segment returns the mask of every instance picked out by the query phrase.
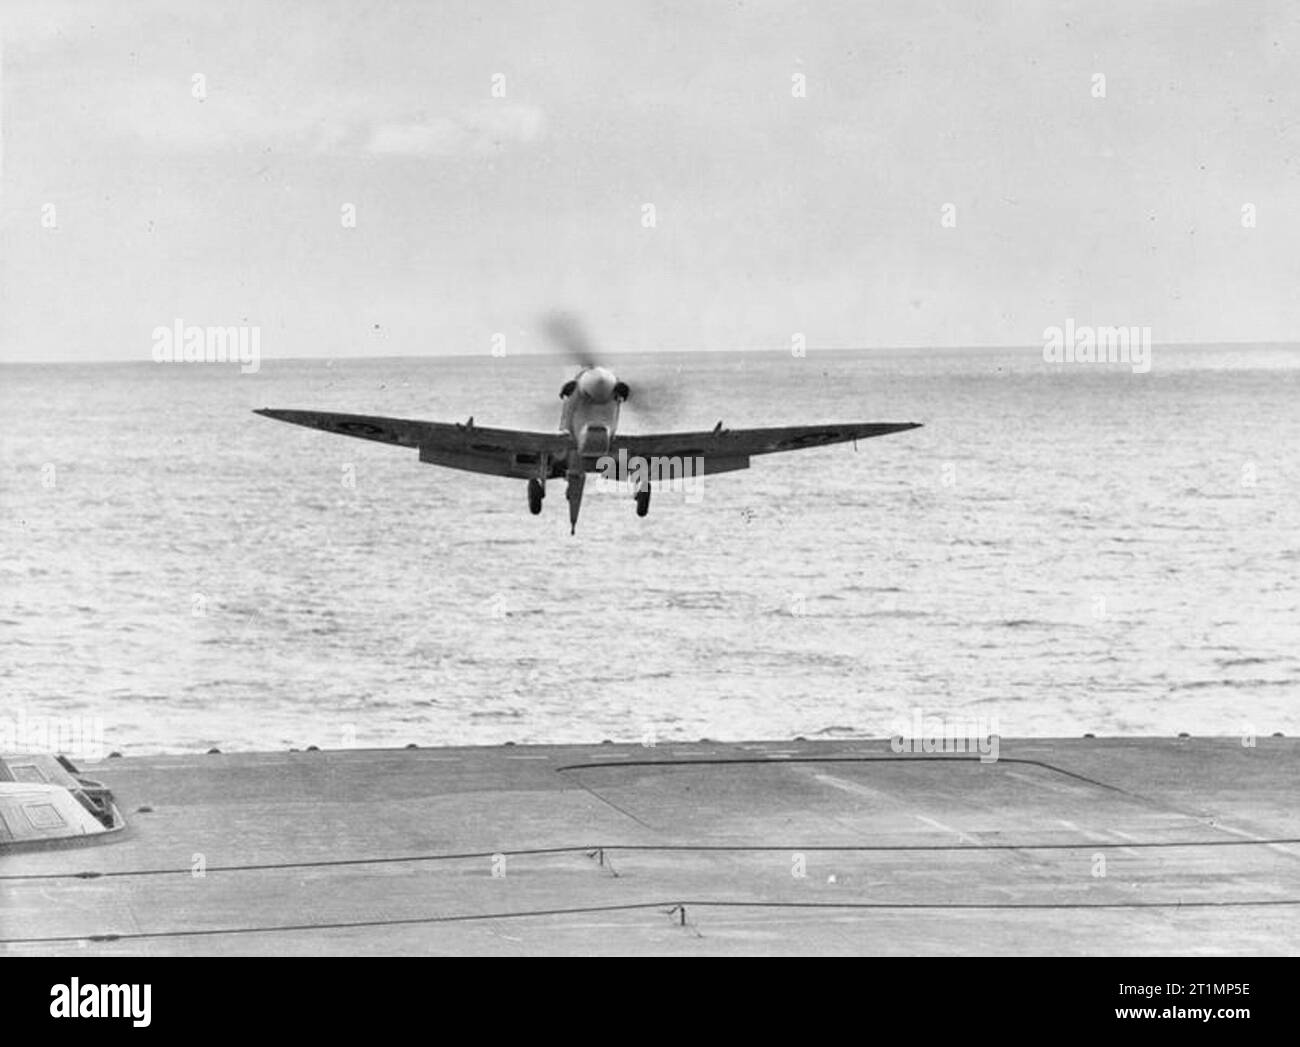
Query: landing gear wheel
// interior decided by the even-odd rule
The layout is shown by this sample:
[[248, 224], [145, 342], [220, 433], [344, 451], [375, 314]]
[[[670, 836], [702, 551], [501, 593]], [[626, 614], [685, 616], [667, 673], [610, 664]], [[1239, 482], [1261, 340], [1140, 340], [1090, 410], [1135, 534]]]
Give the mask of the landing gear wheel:
[[648, 512], [651, 495], [651, 486], [647, 483], [645, 487], [637, 492], [635, 496], [636, 504], [637, 517], [645, 517]]
[[542, 502], [545, 496], [544, 485], [536, 479], [530, 479], [528, 482], [528, 499], [530, 512], [534, 515], [540, 514], [542, 510]]

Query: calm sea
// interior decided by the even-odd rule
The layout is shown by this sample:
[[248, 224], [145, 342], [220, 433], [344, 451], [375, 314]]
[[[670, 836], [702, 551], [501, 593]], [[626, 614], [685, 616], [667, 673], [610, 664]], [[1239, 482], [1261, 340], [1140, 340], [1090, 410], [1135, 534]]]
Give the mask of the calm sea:
[[264, 362], [256, 375], [218, 364], [0, 366], [0, 700], [9, 723], [59, 717], [101, 721], [107, 748], [125, 752], [465, 743], [879, 735], [915, 715], [991, 723], [1004, 735], [1300, 732], [1300, 350], [1279, 348], [1156, 348], [1150, 374], [1122, 366], [1046, 365], [1037, 350], [623, 356], [609, 363], [655, 411], [627, 415], [623, 428], [640, 431], [867, 420], [920, 421], [926, 428], [860, 443], [756, 459], [751, 470], [708, 478], [698, 493], [657, 492], [648, 518], [636, 519], [631, 499], [590, 487], [576, 537], [569, 537], [561, 485], [553, 483], [543, 516], [529, 516], [523, 483], [421, 466], [414, 452], [282, 424], [249, 413], [255, 406], [310, 408], [553, 429], [561, 383], [573, 370], [541, 357]]

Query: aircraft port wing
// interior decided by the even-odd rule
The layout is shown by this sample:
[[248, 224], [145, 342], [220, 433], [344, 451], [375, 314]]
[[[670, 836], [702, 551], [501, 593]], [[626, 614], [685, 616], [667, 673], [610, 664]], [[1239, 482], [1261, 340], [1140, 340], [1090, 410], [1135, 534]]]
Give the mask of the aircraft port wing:
[[[748, 458], [757, 455], [795, 450], [886, 435], [920, 427], [920, 423], [859, 423], [729, 430], [721, 428], [710, 431], [638, 435], [618, 435], [613, 439], [612, 453], [616, 455], [625, 448], [628, 457], [654, 458], [703, 458], [706, 473], [746, 467]], [[715, 460], [720, 468], [709, 469], [710, 460]]]

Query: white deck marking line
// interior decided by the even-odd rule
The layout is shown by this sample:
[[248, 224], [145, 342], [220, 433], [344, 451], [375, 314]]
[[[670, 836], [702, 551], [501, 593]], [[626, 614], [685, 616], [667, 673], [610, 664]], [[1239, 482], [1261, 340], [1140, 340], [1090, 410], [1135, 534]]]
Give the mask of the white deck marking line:
[[850, 793], [879, 801], [888, 801], [892, 799], [889, 795], [880, 790], [859, 783], [816, 771], [812, 771], [811, 775], [813, 779], [827, 785]]
[[513, 760], [551, 760], [553, 757], [542, 755], [511, 755], [506, 757], [506, 759]]
[[913, 815], [919, 820], [943, 832], [955, 834], [959, 839], [973, 844], [979, 847], [979, 841], [965, 833], [947, 826], [936, 820], [920, 815]]
[[1256, 834], [1227, 825], [1219, 823], [1215, 827], [1238, 836], [1257, 841], [1263, 842], [1268, 838], [1259, 836]]
[[[1262, 837], [1256, 834], [1221, 823], [1217, 823], [1214, 827], [1237, 836], [1263, 843], [1267, 842], [1267, 837]], [[1267, 845], [1277, 851], [1292, 857], [1296, 857], [1296, 852], [1289, 849], [1287, 844], [1269, 843]]]
[[[1132, 848], [1117, 844], [1106, 836], [1093, 830], [1084, 829], [1072, 822], [1064, 819], [1057, 819], [1058, 823], [1073, 832], [1080, 834], [1089, 840], [1110, 848], [1119, 850], [1127, 856], [1132, 857], [1140, 857]], [[1112, 830], [1117, 835], [1126, 836], [1117, 830]], [[1126, 839], [1132, 840], [1135, 838], [1125, 836]]]

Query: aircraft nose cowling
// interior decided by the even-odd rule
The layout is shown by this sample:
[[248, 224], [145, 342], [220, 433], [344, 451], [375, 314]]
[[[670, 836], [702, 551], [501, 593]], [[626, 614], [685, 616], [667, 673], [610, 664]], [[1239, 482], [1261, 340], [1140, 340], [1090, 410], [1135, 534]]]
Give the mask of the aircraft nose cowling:
[[607, 402], [613, 394], [617, 383], [614, 375], [606, 369], [597, 367], [590, 369], [583, 373], [579, 379], [579, 387], [583, 393], [593, 401], [601, 403]]

